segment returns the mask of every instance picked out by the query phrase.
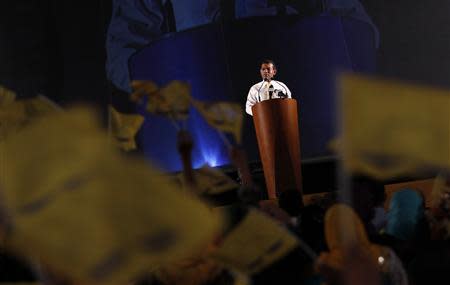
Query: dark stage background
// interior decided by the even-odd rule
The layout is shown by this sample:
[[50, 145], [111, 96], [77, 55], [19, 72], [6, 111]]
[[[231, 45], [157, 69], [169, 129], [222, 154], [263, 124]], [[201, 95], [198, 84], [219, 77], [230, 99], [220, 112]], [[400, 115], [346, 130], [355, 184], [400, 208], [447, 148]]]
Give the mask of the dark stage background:
[[[67, 106], [74, 102], [87, 101], [104, 110], [110, 99], [104, 66], [106, 53], [104, 47], [105, 35], [111, 12], [111, 1], [66, 0], [62, 1], [38, 0], [5, 0], [0, 2], [0, 84], [15, 90], [22, 97], [29, 97], [41, 93], [62, 105]], [[390, 78], [396, 78], [428, 84], [450, 87], [450, 19], [448, 15], [450, 3], [444, 0], [426, 1], [393, 1], [365, 0], [361, 1], [379, 29], [381, 39], [379, 48], [376, 53], [375, 73]], [[302, 134], [302, 143], [304, 147], [304, 158], [318, 158], [328, 155], [324, 143], [325, 137], [311, 135], [315, 132], [305, 130]], [[258, 76], [258, 58], [252, 58], [243, 65], [238, 65], [236, 58], [221, 58], [232, 67], [233, 76], [241, 76], [249, 87]], [[297, 87], [290, 63], [304, 61], [309, 57], [299, 55], [293, 62], [279, 54], [274, 56], [279, 62], [280, 73], [279, 79], [286, 82], [295, 92]], [[246, 92], [244, 84], [233, 86], [231, 99], [245, 101]], [[249, 151], [252, 159], [257, 160], [256, 148], [251, 138], [246, 140], [245, 148]], [[310, 103], [320, 110], [320, 105], [325, 110], [331, 110], [331, 101], [318, 100]], [[205, 145], [198, 141], [199, 148], [208, 150], [219, 139], [212, 134], [213, 140]], [[176, 170], [179, 165], [175, 162], [159, 161], [169, 170]], [[167, 145], [166, 153], [174, 153], [173, 143], [160, 142], [161, 145]], [[236, 45], [230, 47], [226, 41], [223, 49], [231, 50], [230, 55], [236, 54]], [[332, 113], [327, 113], [327, 128], [333, 124]], [[210, 91], [211, 97], [202, 99], [224, 99], [223, 94], [217, 97]], [[211, 157], [197, 154], [206, 161], [210, 161]], [[301, 99], [314, 101], [313, 97], [309, 96]], [[245, 128], [249, 129], [251, 125], [247, 119]], [[315, 119], [312, 112], [309, 117], [309, 121]], [[215, 160], [218, 165], [228, 162]], [[219, 150], [219, 156], [224, 157], [223, 150]], [[327, 137], [333, 131], [326, 130]], [[202, 122], [192, 123], [201, 126]], [[197, 166], [203, 162], [200, 158]], [[200, 59], [204, 54], [198, 54]], [[276, 44], [283, 46], [283, 42]]]

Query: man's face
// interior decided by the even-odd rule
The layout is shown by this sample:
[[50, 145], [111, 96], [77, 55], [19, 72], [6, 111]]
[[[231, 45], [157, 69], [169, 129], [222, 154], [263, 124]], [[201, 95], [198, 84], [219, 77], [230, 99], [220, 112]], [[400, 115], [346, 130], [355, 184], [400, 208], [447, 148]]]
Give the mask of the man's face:
[[271, 80], [276, 73], [276, 69], [274, 67], [272, 63], [263, 63], [261, 66], [260, 73], [263, 80]]

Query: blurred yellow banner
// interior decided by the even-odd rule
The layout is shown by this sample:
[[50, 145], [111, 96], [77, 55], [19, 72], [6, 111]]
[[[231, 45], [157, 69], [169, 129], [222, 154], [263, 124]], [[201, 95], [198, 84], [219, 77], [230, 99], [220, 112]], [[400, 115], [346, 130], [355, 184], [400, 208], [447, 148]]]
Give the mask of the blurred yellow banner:
[[0, 106], [0, 141], [4, 140], [12, 134], [16, 133], [20, 129], [24, 126], [27, 121], [27, 116], [25, 106], [22, 102], [17, 101], [15, 102], [11, 102], [5, 106]]
[[55, 112], [60, 112], [64, 110], [58, 105], [45, 96], [41, 95], [39, 95], [35, 97], [30, 99], [20, 100], [17, 102], [21, 102], [23, 101], [25, 105], [26, 111], [28, 117], [33, 118], [39, 116], [46, 115]]
[[196, 198], [178, 189], [161, 173], [144, 161], [123, 157], [107, 146], [107, 135], [100, 131], [94, 114], [83, 110], [75, 110], [38, 120], [33, 124], [5, 142], [3, 168], [0, 172], [1, 189], [9, 219], [6, 240], [8, 246], [19, 253], [34, 260], [39, 260], [57, 272], [61, 272], [76, 281], [115, 284], [124, 284], [134, 277], [194, 253], [208, 244], [219, 229], [222, 220], [211, 209]]
[[[15, 95], [14, 93], [4, 93], [3, 92], [0, 86], [0, 141], [6, 139], [9, 135], [13, 134], [28, 124], [33, 120], [39, 117], [50, 114], [57, 111], [63, 111], [60, 107], [46, 97], [41, 95], [34, 98], [14, 101]], [[2, 99], [1, 97], [5, 95]]]
[[174, 80], [164, 87], [159, 90], [155, 95], [149, 97], [147, 104], [147, 111], [151, 113], [162, 114], [167, 116], [172, 119], [177, 120], [185, 120], [188, 118], [189, 108], [191, 101], [191, 89], [189, 84], [185, 82]]
[[146, 108], [146, 110], [150, 113], [162, 115], [174, 120], [186, 120], [188, 117], [189, 109], [191, 101], [191, 86], [186, 82], [177, 80], [173, 80], [165, 86], [160, 88], [152, 81], [133, 81], [131, 84], [134, 90], [131, 96], [131, 101], [140, 102], [144, 96], [148, 97]]
[[0, 86], [0, 108], [5, 106], [15, 101], [16, 95], [13, 91], [6, 88], [2, 86]]
[[243, 111], [240, 105], [236, 103], [224, 102], [220, 102], [208, 103], [196, 100], [192, 101], [194, 106], [200, 113], [210, 125], [220, 131], [230, 133], [233, 135], [237, 143], [240, 144], [242, 137]]
[[134, 102], [139, 102], [141, 101], [143, 97], [148, 96], [158, 91], [159, 89], [158, 85], [152, 81], [146, 80], [135, 80], [131, 82], [131, 86], [133, 90], [132, 94], [130, 96], [130, 100]]
[[138, 114], [126, 114], [120, 113], [113, 107], [109, 105], [109, 111], [111, 123], [111, 131], [117, 145], [124, 151], [128, 151], [136, 149], [135, 137], [137, 133], [142, 125], [144, 121], [144, 117]]
[[241, 272], [249, 274], [257, 273], [284, 256], [297, 246], [299, 245], [298, 240], [289, 230], [265, 214], [255, 209], [250, 209], [245, 218], [225, 237], [223, 242], [213, 254], [214, 258], [224, 264]]
[[440, 89], [417, 86], [351, 74], [345, 74], [340, 77], [340, 91], [342, 98], [342, 126], [342, 142], [339, 147], [343, 153], [344, 165], [349, 170], [362, 172], [383, 179], [415, 172], [418, 169], [425, 167], [450, 167], [450, 91]]

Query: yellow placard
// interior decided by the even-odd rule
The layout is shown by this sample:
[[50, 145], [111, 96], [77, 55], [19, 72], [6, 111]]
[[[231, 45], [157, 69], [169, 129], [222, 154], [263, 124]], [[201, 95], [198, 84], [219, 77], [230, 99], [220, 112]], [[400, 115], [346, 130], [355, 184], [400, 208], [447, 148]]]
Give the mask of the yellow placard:
[[159, 88], [157, 84], [152, 81], [146, 80], [135, 80], [130, 83], [133, 90], [133, 92], [130, 96], [130, 100], [134, 102], [139, 102], [141, 101], [143, 97], [149, 96], [154, 93], [158, 91]]
[[341, 150], [343, 154], [345, 168], [355, 171], [360, 171], [382, 179], [413, 172], [422, 167], [441, 167], [448, 168], [450, 164], [450, 91], [446, 90], [417, 86], [351, 74], [345, 74], [340, 77], [340, 82], [342, 121], [342, 137]]
[[137, 133], [142, 125], [144, 121], [144, 117], [138, 114], [124, 114], [119, 112], [113, 107], [109, 105], [109, 111], [111, 123], [111, 129], [112, 135], [115, 140], [116, 144], [124, 151], [128, 151], [136, 149], [135, 137]]
[[287, 254], [299, 244], [297, 238], [286, 228], [265, 214], [255, 209], [250, 209], [244, 220], [239, 223], [224, 239], [218, 250], [214, 252], [213, 257], [217, 260], [228, 266], [247, 274], [257, 273]]
[[3, 148], [4, 157], [0, 179], [4, 205], [10, 219], [7, 229], [6, 242], [8, 247], [29, 258], [40, 260], [50, 268], [77, 281], [114, 284], [124, 284], [139, 275], [194, 253], [207, 245], [219, 229], [221, 219], [207, 205], [170, 183], [166, 176], [144, 161], [123, 157], [112, 148], [108, 147], [106, 134], [100, 131], [92, 113], [80, 110], [47, 117], [37, 121], [6, 141]]
[[[232, 179], [221, 171], [208, 166], [209, 165], [205, 165], [200, 168], [196, 169], [194, 173], [195, 177], [197, 193], [204, 194], [212, 195], [224, 193], [228, 191], [234, 190], [238, 188], [239, 184]], [[179, 179], [183, 182], [183, 186], [186, 187], [186, 182], [184, 181], [184, 177], [183, 173], [179, 173]]]
[[[60, 112], [62, 109], [46, 97], [41, 95], [34, 98], [14, 101], [15, 94], [6, 93], [7, 95], [0, 95], [5, 97], [0, 98], [0, 141], [15, 133], [28, 124], [37, 118], [47, 115], [57, 111]], [[1, 86], [0, 88], [0, 94], [2, 94]]]
[[[191, 89], [190, 85], [186, 82], [174, 80], [159, 90], [159, 97], [164, 99], [162, 103], [160, 108], [155, 104], [153, 104], [152, 99], [158, 96], [151, 96], [147, 105], [147, 110], [150, 112], [157, 112], [159, 111], [169, 116], [173, 119], [178, 120], [186, 120], [188, 116], [191, 99]], [[161, 101], [155, 101], [156, 103]]]
[[0, 108], [6, 106], [15, 101], [16, 96], [15, 92], [6, 88], [2, 86], [0, 86]]
[[152, 81], [133, 81], [131, 84], [134, 90], [131, 96], [131, 100], [137, 102], [141, 102], [143, 97], [148, 97], [146, 109], [150, 114], [151, 113], [165, 116], [173, 120], [186, 120], [188, 117], [189, 109], [191, 101], [191, 86], [186, 82], [178, 80], [173, 80], [166, 85], [160, 88]]
[[34, 98], [22, 100], [19, 100], [19, 102], [23, 101], [26, 109], [27, 116], [31, 118], [39, 116], [46, 115], [50, 114], [54, 112], [61, 112], [63, 109], [58, 105], [45, 96], [41, 95], [39, 95]]
[[10, 135], [15, 134], [19, 130], [26, 124], [27, 120], [27, 116], [25, 106], [23, 103], [24, 102], [17, 101], [9, 103], [7, 106], [0, 107], [0, 141], [7, 139]]
[[237, 143], [240, 144], [242, 139], [243, 111], [242, 107], [239, 104], [227, 102], [221, 102], [207, 103], [196, 100], [193, 102], [194, 106], [211, 126], [215, 128], [220, 131], [231, 133], [234, 137]]

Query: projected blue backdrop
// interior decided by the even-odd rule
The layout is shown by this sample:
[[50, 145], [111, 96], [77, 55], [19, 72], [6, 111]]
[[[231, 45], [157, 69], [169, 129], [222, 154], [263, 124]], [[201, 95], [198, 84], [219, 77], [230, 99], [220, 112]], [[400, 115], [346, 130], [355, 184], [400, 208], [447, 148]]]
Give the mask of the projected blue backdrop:
[[[244, 106], [249, 87], [259, 81], [259, 64], [262, 59], [271, 58], [277, 63], [278, 71], [277, 78], [288, 85], [299, 105], [299, 122], [301, 137], [302, 159], [313, 158], [328, 155], [327, 145], [336, 133], [335, 91], [334, 80], [336, 73], [343, 69], [369, 73], [375, 71], [375, 44], [373, 31], [369, 25], [358, 20], [329, 16], [319, 16], [310, 18], [288, 17], [260, 17], [236, 21], [228, 25], [214, 24], [166, 36], [138, 52], [130, 60], [131, 79], [152, 80], [162, 86], [175, 79], [188, 81], [191, 85], [193, 98], [207, 101], [234, 101]], [[176, 146], [176, 128], [168, 119], [145, 113], [142, 105], [138, 111], [146, 116], [140, 138], [146, 157], [167, 171], [176, 171], [182, 169]], [[190, 116], [186, 125], [194, 140], [195, 146], [192, 153], [194, 168], [206, 163], [214, 166], [229, 164], [226, 146], [218, 133], [205, 122], [195, 110], [191, 109]], [[243, 131], [243, 146], [246, 150], [250, 160], [260, 160], [251, 116], [246, 115]]]

